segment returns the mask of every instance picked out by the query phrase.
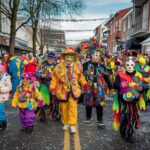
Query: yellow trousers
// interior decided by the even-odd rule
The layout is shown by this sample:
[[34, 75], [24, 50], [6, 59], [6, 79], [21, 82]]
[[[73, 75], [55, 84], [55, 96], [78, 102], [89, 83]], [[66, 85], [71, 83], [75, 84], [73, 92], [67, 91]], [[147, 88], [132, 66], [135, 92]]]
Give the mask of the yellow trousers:
[[60, 104], [60, 109], [61, 113], [62, 121], [64, 125], [75, 125], [77, 122], [77, 101], [75, 100], [70, 96], [68, 102], [62, 102], [58, 103]]

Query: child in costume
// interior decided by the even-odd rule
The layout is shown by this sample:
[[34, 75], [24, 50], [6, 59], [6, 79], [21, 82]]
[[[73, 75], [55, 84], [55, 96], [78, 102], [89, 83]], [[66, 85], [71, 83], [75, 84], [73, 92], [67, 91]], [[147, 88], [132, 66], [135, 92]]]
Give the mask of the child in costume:
[[143, 81], [142, 75], [138, 72], [135, 71], [135, 62], [133, 57], [129, 57], [126, 61], [125, 68], [126, 66], [126, 71], [124, 72], [119, 72], [116, 78], [114, 85], [115, 89], [117, 90], [116, 93], [114, 100], [113, 111], [114, 109], [114, 126], [115, 130], [119, 130], [120, 128], [120, 133], [121, 135], [127, 142], [132, 143], [134, 142], [133, 134], [135, 129], [139, 128], [140, 121], [139, 114], [140, 109], [143, 110], [145, 110], [145, 103], [143, 98], [141, 94], [141, 92], [143, 88], [142, 79]]
[[69, 48], [65, 50], [65, 51], [61, 56], [63, 61], [54, 68], [54, 73], [50, 86], [50, 90], [52, 94], [56, 96], [56, 97], [59, 101], [60, 108], [62, 120], [63, 124], [64, 124], [63, 129], [63, 130], [67, 130], [70, 128], [71, 133], [75, 133], [76, 131], [75, 126], [77, 123], [77, 101], [80, 96], [82, 91], [80, 85], [84, 86], [84, 88], [88, 88], [87, 82], [86, 81], [82, 73], [79, 63], [77, 63], [77, 55], [72, 48]]
[[23, 129], [22, 128], [21, 132], [31, 133], [33, 132], [35, 117], [35, 110], [37, 107], [39, 103], [40, 105], [41, 99], [41, 95], [38, 89], [39, 89], [38, 85], [35, 81], [34, 84], [32, 81], [33, 77], [32, 73], [28, 72], [29, 73], [23, 73], [22, 77], [22, 81], [17, 88], [12, 101], [12, 107], [14, 107], [18, 106], [19, 108], [19, 113], [20, 119]]
[[7, 124], [5, 110], [5, 102], [8, 101], [9, 97], [9, 92], [11, 91], [12, 87], [12, 86], [10, 77], [11, 76], [4, 72], [6, 71], [3, 65], [0, 64], [0, 127], [3, 131], [4, 130], [7, 128]]
[[52, 97], [50, 93], [49, 87], [53, 74], [53, 70], [56, 64], [55, 63], [55, 53], [51, 52], [47, 55], [47, 60], [45, 61], [39, 66], [38, 67], [35, 74], [36, 76], [40, 81], [40, 90], [44, 104], [41, 108], [39, 108], [38, 114], [41, 122], [45, 122], [48, 119], [49, 115], [49, 111], [50, 103], [53, 102], [49, 100], [53, 98]]
[[87, 62], [83, 64], [83, 72], [85, 76], [87, 81], [90, 88], [90, 92], [85, 91], [84, 94], [84, 102], [86, 109], [86, 123], [90, 123], [91, 118], [92, 114], [92, 108], [94, 107], [96, 108], [98, 125], [100, 127], [104, 127], [105, 125], [103, 122], [103, 108], [105, 104], [104, 102], [105, 98], [104, 87], [105, 89], [105, 81], [110, 89], [113, 89], [113, 86], [110, 80], [107, 69], [101, 64], [99, 62], [100, 57], [100, 53], [99, 50], [95, 50], [93, 49], [91, 50], [90, 51], [91, 57], [90, 61]]

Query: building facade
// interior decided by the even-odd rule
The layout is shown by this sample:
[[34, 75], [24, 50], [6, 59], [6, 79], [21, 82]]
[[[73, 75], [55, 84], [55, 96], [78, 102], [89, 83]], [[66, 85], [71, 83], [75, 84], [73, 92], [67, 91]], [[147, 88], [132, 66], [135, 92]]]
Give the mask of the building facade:
[[[19, 55], [25, 52], [32, 52], [32, 47], [29, 47], [30, 36], [31, 37], [32, 35], [30, 31], [29, 33], [28, 27], [24, 27], [20, 28], [16, 33], [15, 46], [15, 55]], [[11, 24], [10, 20], [0, 11], [0, 56], [3, 53], [8, 51], [9, 47], [10, 30], [10, 26]], [[8, 2], [9, 1], [5, 0], [0, 1], [3, 2], [6, 7], [7, 7], [8, 3]], [[22, 23], [21, 19], [20, 21], [17, 21], [16, 26], [17, 27]], [[0, 4], [0, 10], [2, 6]]]
[[59, 54], [63, 52], [66, 47], [65, 36], [65, 32], [61, 30], [47, 29], [43, 29], [42, 33], [43, 35], [44, 40], [46, 44], [46, 46], [49, 51], [53, 51], [57, 54]]
[[107, 47], [107, 40], [108, 32], [107, 28], [104, 24], [106, 23], [104, 22], [98, 26], [95, 30], [95, 36], [98, 37], [99, 41], [99, 44], [102, 45], [102, 46], [106, 51]]
[[[125, 31], [126, 36], [124, 37], [127, 38], [126, 47], [127, 49], [131, 49], [144, 51], [148, 49], [150, 49], [150, 43], [148, 39], [150, 36], [150, 0], [133, 0], [133, 10], [128, 17], [131, 19], [129, 19], [131, 23], [131, 26], [128, 27], [128, 30]], [[133, 17], [129, 17], [131, 15]]]
[[122, 33], [123, 35], [122, 28], [122, 18], [132, 9], [130, 8], [126, 8], [128, 9], [124, 9], [119, 11], [115, 14], [110, 16], [110, 18], [106, 21], [105, 25], [108, 29], [109, 33], [108, 31], [107, 44], [107, 50], [113, 53], [117, 53], [122, 50], [123, 44], [124, 46], [124, 41], [122, 39]]

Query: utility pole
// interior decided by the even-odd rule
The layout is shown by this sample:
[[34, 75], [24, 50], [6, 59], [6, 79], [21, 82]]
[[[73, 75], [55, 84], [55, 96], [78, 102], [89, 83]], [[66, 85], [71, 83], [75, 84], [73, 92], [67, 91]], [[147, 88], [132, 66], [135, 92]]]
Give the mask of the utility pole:
[[[0, 5], [0, 34], [2, 30], [2, 20], [1, 7], [1, 2]], [[1, 57], [2, 55], [2, 47], [3, 39], [0, 35], [0, 47]], [[0, 1], [1, 1], [2, 0], [0, 0]]]
[[[1, 2], [0, 4], [0, 33], [2, 30], [2, 20], [1, 7]], [[1, 1], [2, 0], [0, 0], [0, 1]]]

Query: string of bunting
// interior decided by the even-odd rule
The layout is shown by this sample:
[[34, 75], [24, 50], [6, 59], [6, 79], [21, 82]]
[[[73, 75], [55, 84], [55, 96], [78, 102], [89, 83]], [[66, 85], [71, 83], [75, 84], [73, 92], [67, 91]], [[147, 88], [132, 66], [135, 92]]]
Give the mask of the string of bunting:
[[44, 22], [47, 21], [60, 22], [85, 22], [98, 21], [102, 21], [107, 19], [108, 18], [104, 18], [90, 19], [48, 19], [44, 18], [46, 19], [40, 19]]
[[67, 40], [55, 39], [49, 39], [49, 41], [55, 41], [59, 42], [70, 41], [68, 42], [72, 41], [70, 42], [74, 41], [72, 42], [77, 41], [82, 41], [84, 39], [78, 40], [74, 39], [76, 40]]

